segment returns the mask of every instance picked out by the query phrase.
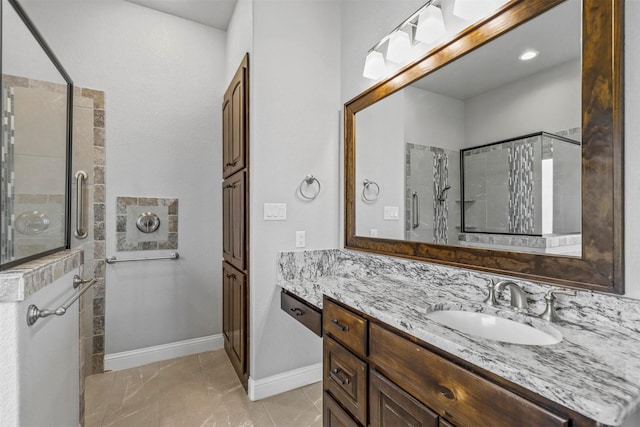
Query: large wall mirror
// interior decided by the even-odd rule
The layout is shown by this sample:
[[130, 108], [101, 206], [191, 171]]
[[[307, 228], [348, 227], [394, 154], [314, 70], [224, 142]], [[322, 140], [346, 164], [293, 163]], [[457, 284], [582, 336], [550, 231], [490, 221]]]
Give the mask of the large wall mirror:
[[[431, 50], [425, 56], [345, 104], [345, 147], [346, 247], [513, 275], [529, 279], [608, 292], [623, 293], [622, 142], [622, 0], [512, 0], [491, 16], [471, 26]], [[437, 3], [446, 19], [454, 0], [441, 0]], [[533, 51], [528, 60], [521, 55]]]
[[16, 0], [2, 0], [1, 12], [2, 16], [2, 120], [1, 147], [2, 151], [0, 199], [1, 224], [0, 229], [0, 269], [5, 269], [38, 257], [69, 247], [69, 186], [71, 113], [73, 86], [69, 77]]

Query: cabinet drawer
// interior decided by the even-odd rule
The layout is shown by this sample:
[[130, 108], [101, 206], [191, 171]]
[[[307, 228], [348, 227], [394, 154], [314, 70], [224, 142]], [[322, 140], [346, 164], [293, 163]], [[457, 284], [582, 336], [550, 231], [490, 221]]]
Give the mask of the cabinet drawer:
[[541, 407], [470, 372], [412, 342], [376, 325], [370, 325], [370, 362], [381, 368], [390, 379], [419, 400], [458, 426], [501, 426], [538, 427], [569, 426], [569, 420], [554, 414]]
[[359, 427], [357, 423], [350, 417], [348, 413], [341, 408], [327, 392], [323, 392], [323, 427]]
[[325, 298], [323, 304], [323, 332], [330, 335], [354, 352], [361, 356], [367, 355], [367, 320], [360, 316], [330, 301]]
[[347, 350], [338, 343], [325, 335], [323, 348], [324, 352], [323, 369], [323, 387], [355, 417], [359, 421], [366, 426], [367, 404], [367, 364]]
[[293, 295], [283, 291], [281, 293], [281, 309], [320, 337], [322, 336], [322, 313], [317, 309], [293, 296]]

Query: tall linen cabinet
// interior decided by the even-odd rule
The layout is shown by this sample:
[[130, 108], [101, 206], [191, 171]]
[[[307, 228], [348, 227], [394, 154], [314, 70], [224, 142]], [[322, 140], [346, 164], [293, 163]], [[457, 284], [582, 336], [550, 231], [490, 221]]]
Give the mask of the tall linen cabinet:
[[224, 348], [241, 382], [246, 390], [249, 376], [249, 242], [248, 238], [249, 216], [249, 59], [247, 52], [225, 93], [222, 107], [223, 121], [223, 180], [222, 184], [223, 228], [223, 266], [222, 270], [223, 296], [223, 326]]

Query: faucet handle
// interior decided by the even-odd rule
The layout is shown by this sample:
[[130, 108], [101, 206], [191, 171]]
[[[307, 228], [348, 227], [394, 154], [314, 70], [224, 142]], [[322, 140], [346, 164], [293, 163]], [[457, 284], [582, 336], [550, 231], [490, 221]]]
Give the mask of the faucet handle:
[[555, 322], [560, 320], [557, 314], [555, 306], [556, 294], [562, 294], [566, 295], [575, 296], [577, 292], [574, 290], [556, 289], [552, 289], [547, 292], [544, 298], [546, 302], [546, 307], [543, 313], [538, 316], [543, 319], [551, 322]]
[[487, 297], [483, 300], [483, 303], [493, 306], [497, 305], [497, 301], [495, 297], [495, 285], [496, 285], [492, 278], [486, 284], [487, 289], [488, 293]]

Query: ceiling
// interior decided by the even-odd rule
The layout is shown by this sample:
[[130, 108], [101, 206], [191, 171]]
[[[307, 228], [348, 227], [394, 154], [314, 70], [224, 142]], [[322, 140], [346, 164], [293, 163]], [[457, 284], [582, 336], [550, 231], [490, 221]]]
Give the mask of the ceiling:
[[127, 0], [127, 1], [176, 16], [226, 31], [234, 9], [237, 0]]
[[[581, 53], [581, 0], [570, 0], [509, 32], [507, 36], [500, 37], [416, 82], [413, 86], [462, 100], [468, 99], [491, 90], [570, 61], [579, 60]], [[527, 49], [534, 49], [540, 53], [538, 57], [528, 62], [522, 62], [517, 57]]]

